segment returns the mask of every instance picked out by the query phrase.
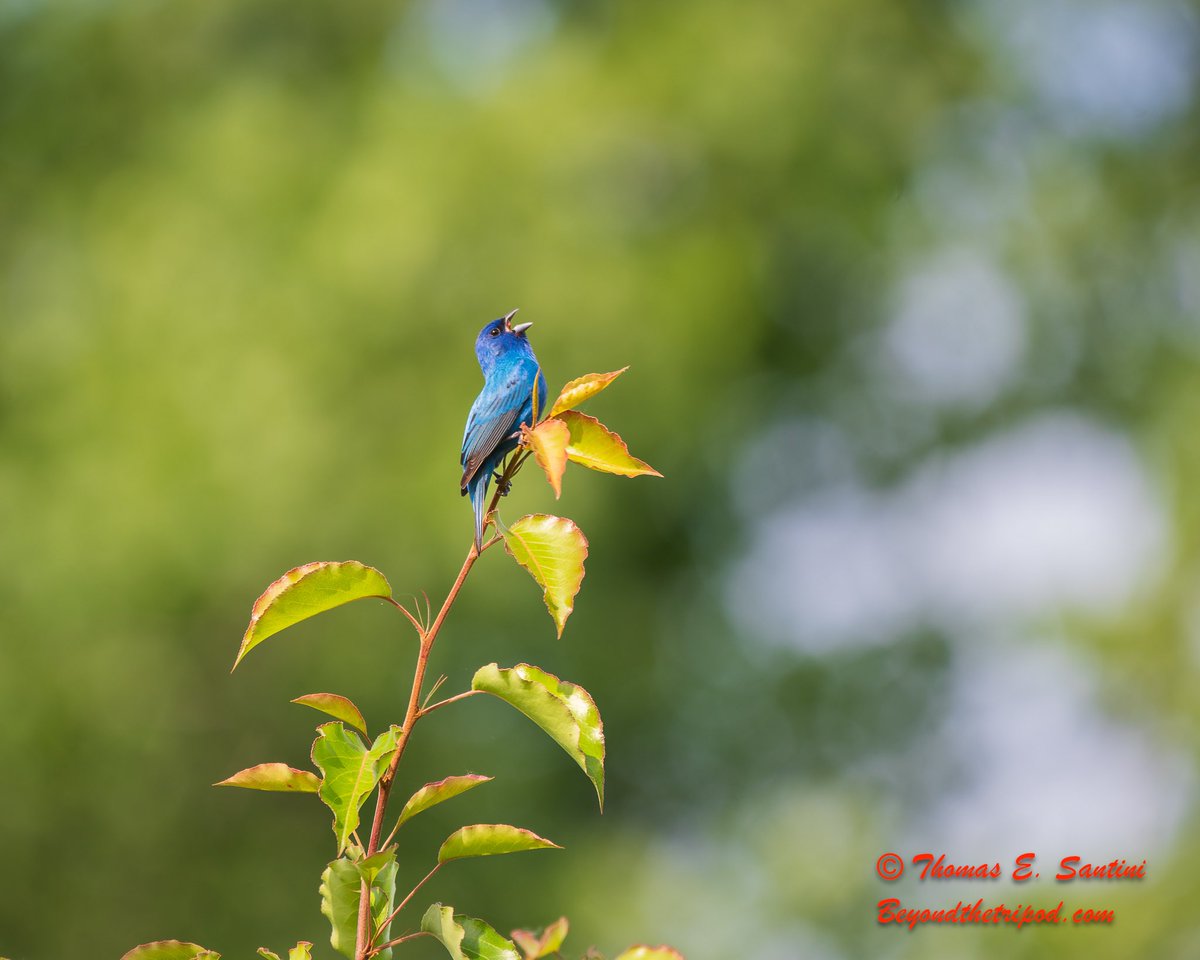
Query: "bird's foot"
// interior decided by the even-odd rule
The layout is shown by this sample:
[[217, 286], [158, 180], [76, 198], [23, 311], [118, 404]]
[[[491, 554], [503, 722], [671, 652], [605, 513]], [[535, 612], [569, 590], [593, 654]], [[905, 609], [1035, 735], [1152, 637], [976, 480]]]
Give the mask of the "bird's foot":
[[506, 480], [497, 480], [497, 491], [500, 496], [504, 497], [508, 496], [511, 490], [511, 482]]

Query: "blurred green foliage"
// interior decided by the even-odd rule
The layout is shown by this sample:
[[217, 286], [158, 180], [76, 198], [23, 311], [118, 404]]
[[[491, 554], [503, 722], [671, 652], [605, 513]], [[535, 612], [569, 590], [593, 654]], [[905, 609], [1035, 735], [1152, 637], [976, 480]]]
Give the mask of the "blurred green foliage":
[[[353, 696], [375, 728], [401, 715], [414, 644], [390, 610], [364, 603], [294, 629], [294, 638], [227, 675], [254, 597], [282, 571], [309, 560], [355, 558], [383, 569], [397, 591], [443, 595], [470, 537], [470, 511], [456, 492], [461, 425], [479, 382], [470, 346], [480, 325], [519, 305], [553, 389], [575, 375], [633, 365], [593, 409], [668, 478], [635, 485], [573, 471], [559, 508], [590, 536], [589, 571], [566, 637], [558, 642], [529, 578], [499, 554], [485, 556], [446, 628], [432, 666], [461, 691], [479, 662], [528, 660], [590, 689], [604, 715], [609, 745], [608, 809], [599, 817], [582, 778], [520, 718], [479, 697], [427, 720], [404, 761], [409, 785], [469, 771], [498, 775], [463, 808], [429, 811], [424, 840], [401, 849], [400, 884], [462, 820], [519, 822], [564, 844], [564, 855], [462, 864], [426, 892], [507, 930], [571, 916], [571, 947], [670, 941], [691, 958], [1195, 956], [1194, 798], [1146, 886], [1102, 891], [1119, 924], [1105, 931], [878, 931], [873, 863], [933, 788], [923, 772], [963, 649], [933, 623], [885, 645], [818, 655], [761, 643], [733, 625], [725, 605], [731, 565], [753, 539], [746, 511], [778, 507], [821, 466], [802, 449], [760, 464], [757, 487], [735, 465], [771, 425], [815, 413], [842, 430], [865, 482], [887, 488], [915, 468], [1050, 408], [1083, 411], [1133, 439], [1171, 526], [1164, 560], [1147, 588], [1113, 614], [1051, 617], [1101, 675], [1104, 709], [1192, 761], [1198, 739], [1196, 620], [1200, 219], [1194, 6], [1155, 4], [1193, 51], [1171, 110], [1142, 105], [1126, 126], [1061, 122], [996, 19], [1028, 17], [1031, 4], [848, 0], [588, 4], [531, 0], [323, 3], [14, 1], [0, 6], [0, 684], [6, 726], [0, 738], [0, 952], [20, 958], [107, 957], [157, 937], [195, 939], [231, 957], [305, 938], [331, 956], [315, 888], [328, 857], [326, 813], [309, 799], [211, 790], [206, 785], [263, 759], [303, 765], [313, 717], [287, 700], [320, 688]], [[940, 404], [898, 386], [871, 360], [900, 276], [928, 252], [956, 244], [986, 248], [1024, 298], [1025, 347], [1016, 376], [985, 404]], [[503, 508], [510, 517], [553, 502], [541, 479], [526, 473]], [[1053, 30], [1095, 17], [1086, 4], [1058, 4]]]

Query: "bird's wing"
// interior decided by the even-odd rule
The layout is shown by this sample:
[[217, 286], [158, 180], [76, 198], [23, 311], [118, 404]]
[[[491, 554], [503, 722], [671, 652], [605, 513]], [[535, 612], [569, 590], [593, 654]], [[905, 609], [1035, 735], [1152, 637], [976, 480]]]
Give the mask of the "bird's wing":
[[461, 487], [464, 491], [468, 483], [477, 472], [482, 464], [515, 429], [524, 406], [531, 400], [522, 376], [513, 375], [493, 392], [487, 384], [472, 407], [465, 431], [461, 459], [463, 470]]

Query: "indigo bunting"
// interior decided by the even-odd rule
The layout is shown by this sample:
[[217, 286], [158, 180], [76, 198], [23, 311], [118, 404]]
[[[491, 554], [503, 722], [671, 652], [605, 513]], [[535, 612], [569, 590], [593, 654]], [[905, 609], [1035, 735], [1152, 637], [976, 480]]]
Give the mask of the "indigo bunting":
[[475, 351], [486, 382], [472, 405], [465, 428], [461, 456], [462, 473], [461, 493], [470, 495], [475, 521], [475, 549], [481, 550], [485, 516], [487, 488], [494, 472], [502, 460], [519, 442], [521, 424], [533, 425], [533, 395], [536, 387], [538, 415], [545, 409], [546, 385], [526, 333], [531, 323], [512, 324], [514, 311], [486, 325], [476, 338]]

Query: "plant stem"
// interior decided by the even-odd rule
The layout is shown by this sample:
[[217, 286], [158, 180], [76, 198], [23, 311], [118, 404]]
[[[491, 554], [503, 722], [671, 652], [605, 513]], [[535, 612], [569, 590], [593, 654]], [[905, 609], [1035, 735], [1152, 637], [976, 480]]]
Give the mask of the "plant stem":
[[404, 942], [423, 936], [430, 936], [426, 931], [418, 931], [400, 937], [381, 945], [373, 950], [372, 953], [377, 953], [389, 948], [396, 946]]
[[403, 899], [398, 906], [396, 906], [389, 916], [380, 923], [376, 936], [391, 923], [420, 889], [438, 870], [443, 865], [439, 862], [416, 885]]
[[440, 708], [450, 704], [470, 697], [482, 692], [478, 690], [469, 690], [464, 692], [437, 702], [420, 710], [419, 717], [422, 717]]
[[[470, 571], [481, 554], [500, 539], [499, 535], [491, 537], [477, 552], [473, 542], [460, 570], [436, 617], [427, 630], [419, 630], [420, 643], [408, 705], [394, 752], [388, 767], [379, 780], [376, 806], [366, 856], [378, 853], [389, 796], [398, 766], [416, 721], [421, 717], [420, 697], [430, 652], [445, 619], [456, 599]], [[370, 885], [364, 880], [361, 885], [356, 940], [355, 960], [366, 960], [371, 954], [371, 934]], [[528, 456], [518, 454], [510, 459], [500, 478], [488, 508], [489, 515], [495, 510], [500, 494]], [[412, 623], [415, 619], [405, 608], [396, 604]]]

